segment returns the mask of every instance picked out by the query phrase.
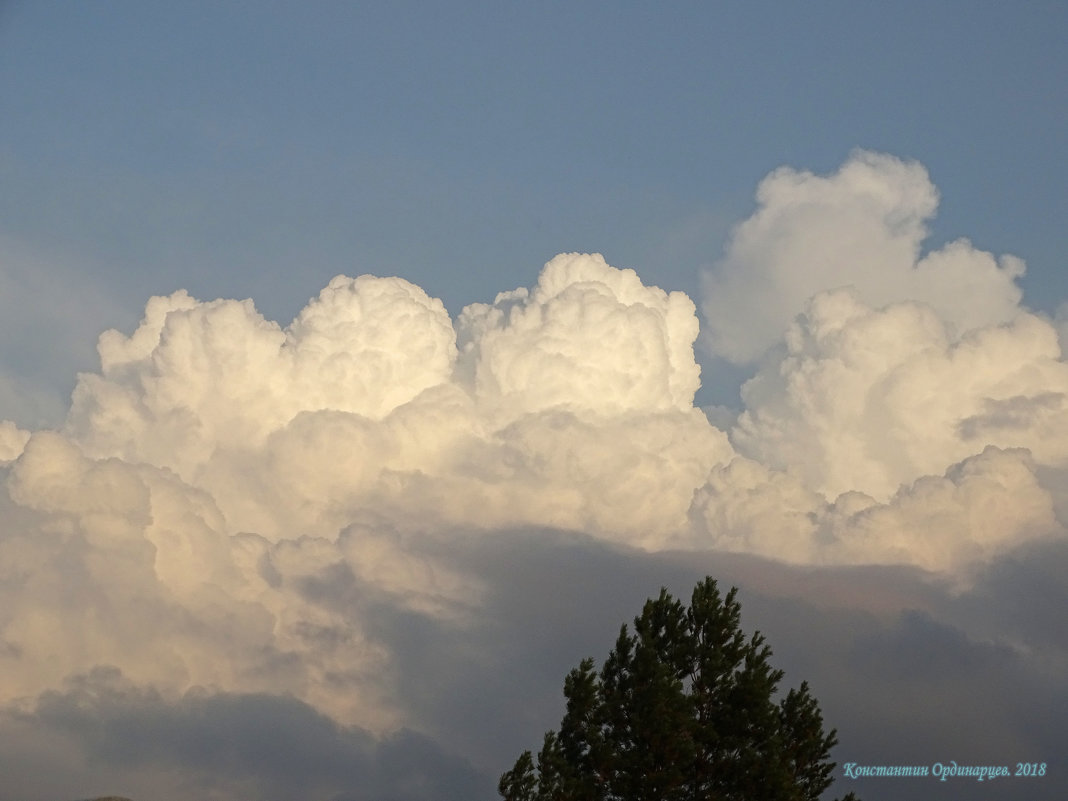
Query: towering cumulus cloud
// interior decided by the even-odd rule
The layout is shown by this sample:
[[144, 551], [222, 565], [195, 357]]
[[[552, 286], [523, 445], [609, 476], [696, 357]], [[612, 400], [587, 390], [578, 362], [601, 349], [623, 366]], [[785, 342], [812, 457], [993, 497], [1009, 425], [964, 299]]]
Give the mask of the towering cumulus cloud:
[[452, 325], [442, 304], [406, 281], [365, 276], [353, 280], [339, 276], [312, 301], [286, 331], [259, 316], [251, 301], [196, 302], [184, 292], [151, 299], [139, 329], [129, 338], [110, 330], [100, 338], [101, 375], [84, 376], [76, 389], [67, 428], [92, 456], [118, 456], [168, 467], [191, 480], [217, 449], [260, 448], [269, 434], [288, 424], [300, 411], [331, 409], [378, 420], [429, 387], [448, 381], [456, 355]]
[[177, 692], [193, 686], [290, 693], [344, 721], [382, 730], [402, 725], [387, 685], [378, 681], [392, 658], [365, 628], [363, 602], [340, 603], [335, 596], [381, 594], [415, 613], [448, 620], [478, 599], [478, 582], [406, 546], [410, 534], [537, 524], [572, 529], [649, 547], [686, 538], [690, 501], [712, 466], [733, 456], [727, 440], [692, 404], [699, 378], [692, 347], [698, 328], [694, 306], [686, 296], [644, 286], [634, 272], [612, 269], [601, 257], [571, 254], [549, 262], [534, 289], [505, 293], [491, 306], [471, 306], [460, 317], [461, 352], [444, 306], [401, 278], [337, 278], [285, 329], [261, 316], [250, 301], [198, 302], [183, 292], [150, 300], [139, 328], [130, 337], [111, 330], [100, 337], [101, 372], [80, 377], [63, 431], [26, 433], [7, 423], [0, 430], [10, 522], [4, 531], [2, 667], [9, 697], [30, 696], [73, 673], [116, 661], [128, 679]]
[[921, 246], [927, 234], [926, 224], [937, 208], [938, 194], [922, 165], [885, 155], [860, 151], [832, 176], [819, 176], [785, 167], [773, 172], [758, 186], [758, 210], [735, 229], [726, 255], [706, 277], [703, 307], [708, 319], [707, 339], [713, 351], [735, 362], [751, 362], [779, 340], [809, 298], [822, 291], [851, 286], [863, 301], [877, 307], [896, 301], [912, 300], [926, 304], [958, 334], [980, 326], [1009, 321], [1016, 313], [1021, 294], [1014, 282], [1025, 271], [1022, 261], [1009, 255], [998, 260], [962, 239], [921, 257]]
[[800, 561], [907, 562], [942, 570], [991, 554], [1020, 540], [1058, 530], [1052, 496], [1035, 477], [1040, 466], [1055, 484], [1068, 461], [1068, 371], [1052, 324], [1022, 307], [1015, 280], [1024, 270], [1018, 259], [981, 253], [962, 240], [921, 257], [924, 223], [936, 210], [937, 194], [922, 167], [877, 154], [858, 153], [831, 177], [780, 169], [760, 184], [758, 211], [736, 229], [726, 257], [707, 275], [705, 304], [711, 348], [737, 362], [764, 355], [754, 376], [741, 388], [745, 407], [731, 431], [731, 440], [744, 460], [714, 469], [712, 480], [699, 491], [693, 514], [701, 532], [727, 548], [785, 555]]
[[547, 263], [533, 292], [523, 289], [501, 294], [492, 306], [477, 304], [466, 308], [459, 321], [466, 352], [472, 363], [476, 391], [481, 400], [498, 403], [512, 414], [558, 407], [609, 414], [631, 411], [691, 410], [700, 379], [692, 348], [699, 330], [693, 302], [683, 294], [644, 286], [633, 270], [615, 270], [598, 255], [564, 254]]
[[924, 255], [920, 249], [938, 197], [922, 166], [861, 152], [830, 177], [778, 170], [760, 184], [757, 212], [737, 228], [724, 258], [706, 278], [705, 341], [717, 354], [740, 363], [760, 360], [742, 391], [744, 406], [728, 432], [717, 429], [693, 402], [701, 380], [693, 349], [700, 332], [695, 305], [684, 293], [663, 291], [596, 255], [562, 254], [545, 265], [535, 284], [465, 308], [453, 322], [441, 302], [401, 278], [337, 277], [287, 327], [263, 318], [250, 300], [198, 301], [183, 291], [150, 300], [134, 333], [105, 332], [99, 339], [100, 371], [80, 376], [65, 424], [57, 431], [24, 431], [0, 422], [0, 704], [24, 715], [119, 698], [192, 715], [207, 693], [288, 697], [284, 711], [322, 733], [344, 724], [348, 746], [430, 730], [401, 679], [403, 642], [384, 633], [397, 618], [424, 632], [460, 631], [485, 610], [488, 567], [469, 555], [515, 531], [562, 529], [625, 549], [739, 552], [807, 565], [903, 564], [958, 577], [1031, 540], [1063, 537], [1062, 502], [1068, 453], [1068, 372], [1053, 324], [1020, 305], [1018, 259], [991, 257], [961, 240]]

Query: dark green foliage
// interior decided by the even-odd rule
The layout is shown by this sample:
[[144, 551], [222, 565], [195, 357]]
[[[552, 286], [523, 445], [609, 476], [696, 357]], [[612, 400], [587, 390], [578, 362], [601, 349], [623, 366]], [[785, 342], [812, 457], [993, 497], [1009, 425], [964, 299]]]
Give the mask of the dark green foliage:
[[516, 801], [533, 801], [537, 796], [538, 780], [535, 774], [531, 751], [525, 751], [518, 759], [512, 770], [502, 775], [498, 785], [498, 792], [504, 798]]
[[599, 673], [592, 659], [585, 659], [565, 679], [566, 710], [559, 732], [548, 732], [536, 760], [528, 750], [500, 779], [499, 794], [508, 801], [815, 801], [832, 784], [830, 751], [836, 743], [835, 731], [824, 734], [822, 715], [805, 682], [775, 702], [783, 672], [770, 666], [771, 650], [758, 632], [747, 638], [740, 628], [740, 611], [735, 588], [722, 597], [714, 580], [708, 577], [694, 588], [689, 609], [663, 589], [657, 599], [647, 601], [631, 632], [625, 624]]

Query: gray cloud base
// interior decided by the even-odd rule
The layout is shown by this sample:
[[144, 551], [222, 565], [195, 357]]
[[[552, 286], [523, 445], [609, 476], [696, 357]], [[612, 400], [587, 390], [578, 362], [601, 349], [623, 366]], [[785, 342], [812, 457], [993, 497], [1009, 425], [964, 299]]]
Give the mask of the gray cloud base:
[[[983, 790], [983, 797], [1012, 798], [1057, 787], [1060, 745], [1068, 727], [1068, 639], [1051, 618], [1065, 598], [1064, 583], [1050, 580], [1068, 565], [1068, 547], [1060, 542], [1022, 548], [991, 566], [966, 593], [935, 585], [913, 569], [882, 567], [798, 568], [745, 556], [643, 552], [560, 531], [510, 530], [491, 539], [456, 532], [449, 540], [448, 561], [484, 583], [487, 601], [472, 620], [451, 627], [383, 600], [369, 613], [375, 638], [396, 652], [398, 699], [425, 730], [381, 736], [342, 725], [296, 699], [274, 695], [192, 691], [168, 702], [156, 691], [131, 684], [114, 668], [97, 668], [42, 694], [26, 710], [3, 713], [5, 775], [18, 778], [0, 798], [78, 797], [88, 775], [101, 788], [133, 789], [166, 801], [196, 792], [223, 797], [291, 798], [493, 798], [496, 772], [560, 720], [562, 676], [585, 655], [605, 656], [618, 623], [633, 616], [650, 587], [666, 586], [682, 595], [706, 572], [742, 588], [743, 624], [766, 633], [791, 686], [808, 679], [842, 742], [835, 758], [865, 764], [1010, 764], [1045, 760], [1052, 768], [1046, 779], [1001, 779]], [[850, 787], [870, 798], [975, 798], [974, 779], [943, 783], [931, 779], [843, 779], [839, 770], [838, 788]], [[68, 768], [46, 778], [29, 772], [24, 751], [36, 745], [64, 758]], [[349, 602], [346, 583], [324, 575], [318, 589], [325, 604]], [[428, 535], [416, 549], [442, 553], [441, 535]]]

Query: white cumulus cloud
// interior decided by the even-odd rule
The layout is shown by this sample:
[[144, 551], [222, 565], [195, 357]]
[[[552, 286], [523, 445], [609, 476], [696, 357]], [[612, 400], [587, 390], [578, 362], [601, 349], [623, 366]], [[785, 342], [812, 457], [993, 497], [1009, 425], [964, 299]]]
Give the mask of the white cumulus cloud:
[[919, 256], [937, 194], [921, 166], [861, 152], [830, 177], [778, 170], [761, 185], [759, 210], [739, 227], [704, 299], [710, 340], [721, 355], [740, 360], [764, 356], [741, 392], [745, 407], [726, 433], [693, 404], [701, 376], [693, 352], [700, 324], [691, 298], [653, 286], [595, 254], [561, 254], [545, 265], [532, 286], [502, 292], [492, 304], [472, 304], [452, 320], [441, 302], [402, 278], [337, 277], [288, 324], [266, 320], [250, 300], [197, 300], [184, 291], [150, 299], [134, 332], [106, 331], [99, 340], [100, 369], [80, 375], [66, 420], [55, 430], [28, 430], [0, 421], [0, 705], [29, 709], [72, 679], [101, 669], [171, 706], [207, 692], [285, 694], [337, 721], [380, 735], [422, 725], [400, 663], [402, 628], [445, 641], [484, 615], [489, 593], [478, 547], [507, 540], [508, 532], [572, 531], [638, 561], [644, 551], [737, 552], [805, 565], [905, 565], [950, 576], [993, 561], [1022, 544], [1065, 534], [1059, 515], [1068, 459], [1068, 373], [1054, 324], [1019, 305], [1019, 262], [991, 257], [962, 242]]
[[1016, 314], [1021, 293], [1014, 281], [1024, 273], [1024, 262], [1010, 255], [997, 258], [961, 239], [921, 257], [927, 222], [937, 210], [938, 193], [922, 164], [859, 150], [834, 175], [822, 176], [785, 167], [770, 174], [757, 189], [757, 211], [734, 230], [725, 256], [705, 275], [702, 306], [708, 322], [706, 341], [714, 352], [734, 362], [751, 362], [780, 340], [791, 321], [813, 294], [851, 286], [865, 303], [877, 306], [908, 299], [930, 305], [956, 336], [979, 326], [1007, 322]]
[[459, 363], [455, 329], [441, 302], [398, 278], [336, 278], [286, 327], [262, 318], [251, 301], [199, 301], [182, 292], [149, 300], [141, 325], [129, 336], [112, 330], [100, 336], [101, 371], [80, 376], [67, 421], [59, 431], [26, 432], [7, 422], [0, 429], [9, 523], [0, 543], [4, 558], [0, 669], [7, 699], [32, 696], [96, 665], [114, 664], [131, 680], [177, 697], [194, 687], [288, 693], [344, 721], [382, 732], [404, 724], [388, 680], [391, 653], [367, 625], [371, 608], [386, 602], [436, 621], [458, 621], [479, 599], [478, 581], [407, 542], [414, 535], [537, 525], [578, 530], [650, 549], [685, 540], [691, 499], [714, 465], [734, 456], [727, 439], [692, 404], [699, 374], [692, 349], [698, 330], [695, 308], [687, 296], [645, 286], [633, 271], [616, 270], [598, 256], [569, 255], [550, 261], [533, 289], [508, 292], [492, 306], [470, 306], [459, 318], [463, 351]]
[[1025, 541], [1064, 534], [1064, 526], [1055, 518], [1053, 497], [1036, 476], [1034, 461], [1024, 449], [1002, 450], [992, 446], [951, 466], [941, 475], [924, 475], [881, 502], [860, 491], [850, 490], [829, 501], [796, 478], [743, 457], [714, 468], [708, 482], [696, 493], [692, 511], [696, 544], [734, 552], [757, 554], [799, 564], [901, 564], [947, 573], [987, 562]]
[[831, 498], [853, 489], [884, 499], [922, 475], [940, 474], [949, 466], [989, 446], [1028, 448], [1039, 464], [1062, 467], [1068, 459], [1068, 365], [1062, 360], [1055, 329], [1045, 319], [1020, 311], [1011, 322], [974, 329], [958, 341], [950, 336], [946, 323], [927, 305], [908, 302], [873, 310], [848, 289], [816, 295], [788, 332], [782, 358], [769, 360], [741, 390], [746, 408], [731, 435], [741, 453], [797, 477], [808, 487]]
[[699, 331], [694, 304], [686, 294], [644, 286], [634, 270], [615, 270], [598, 254], [561, 254], [546, 265], [535, 288], [502, 293], [492, 305], [474, 304], [466, 308], [459, 319], [460, 335], [480, 401], [501, 404], [511, 415], [561, 406], [577, 410], [610, 413], [632, 410], [690, 409], [699, 384], [699, 369], [694, 360], [693, 345]]

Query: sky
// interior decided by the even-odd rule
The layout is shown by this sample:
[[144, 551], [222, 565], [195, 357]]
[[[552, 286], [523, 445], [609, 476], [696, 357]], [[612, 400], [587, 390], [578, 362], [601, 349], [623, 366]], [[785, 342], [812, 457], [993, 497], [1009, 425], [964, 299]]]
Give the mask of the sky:
[[[1068, 271], [1063, 269], [1068, 211], [1066, 8], [1063, 4], [896, 3], [560, 3], [18, 2], [0, 3], [0, 801], [64, 801], [114, 793], [136, 799], [495, 799], [496, 778], [561, 719], [563, 676], [585, 656], [604, 659], [621, 624], [664, 586], [682, 598], [706, 574], [740, 590], [744, 627], [765, 633], [787, 688], [807, 680], [838, 737], [835, 796], [852, 790], [865, 800], [1055, 797], [1068, 786], [1068, 634], [1061, 619], [1068, 600]], [[849, 778], [840, 766], [950, 764], [1047, 763], [1046, 776], [997, 780]]]

